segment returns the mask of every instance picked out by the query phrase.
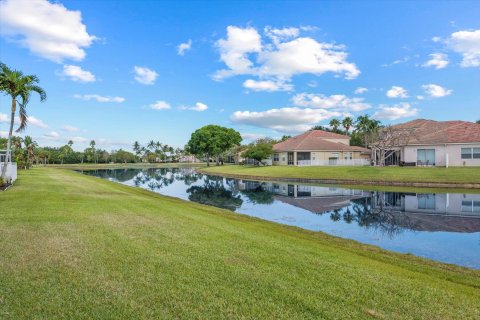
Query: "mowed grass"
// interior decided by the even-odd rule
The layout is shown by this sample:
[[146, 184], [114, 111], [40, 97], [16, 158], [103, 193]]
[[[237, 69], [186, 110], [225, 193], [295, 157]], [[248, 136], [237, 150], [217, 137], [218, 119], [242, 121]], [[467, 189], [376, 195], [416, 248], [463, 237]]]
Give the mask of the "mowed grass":
[[202, 171], [211, 173], [245, 175], [261, 177], [284, 178], [350, 180], [358, 181], [421, 182], [446, 183], [480, 183], [480, 167], [453, 167], [449, 168], [435, 167], [369, 167], [353, 166], [349, 167], [335, 166], [300, 167], [294, 166], [271, 166], [261, 167], [230, 165], [224, 166], [214, 166], [207, 168], [203, 168]]
[[374, 247], [317, 233], [280, 225], [214, 208], [162, 196], [146, 191], [60, 169], [38, 168], [22, 172], [14, 188], [0, 194], [0, 319], [337, 319], [480, 319], [480, 271], [442, 264], [411, 256], [388, 252]]

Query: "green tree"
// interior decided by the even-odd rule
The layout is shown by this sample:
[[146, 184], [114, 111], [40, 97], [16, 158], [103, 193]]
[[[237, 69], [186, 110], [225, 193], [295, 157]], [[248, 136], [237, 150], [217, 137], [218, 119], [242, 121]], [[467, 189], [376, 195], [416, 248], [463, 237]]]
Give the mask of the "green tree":
[[346, 134], [348, 135], [349, 131], [353, 124], [353, 119], [350, 117], [345, 117], [342, 121], [342, 125], [345, 129]]
[[337, 132], [339, 127], [341, 124], [339, 120], [337, 119], [332, 119], [329, 123], [329, 125], [333, 128], [331, 129], [335, 132]]
[[46, 100], [46, 94], [44, 90], [36, 84], [40, 81], [36, 75], [25, 75], [20, 71], [11, 69], [4, 64], [0, 62], [0, 91], [5, 92], [11, 99], [11, 112], [10, 125], [7, 143], [7, 151], [5, 160], [5, 164], [2, 169], [1, 176], [4, 182], [5, 180], [7, 164], [11, 156], [11, 140], [15, 123], [15, 116], [17, 112], [17, 102], [19, 106], [18, 111], [20, 123], [17, 132], [23, 131], [26, 127], [28, 122], [27, 111], [27, 105], [30, 99], [31, 92], [35, 92], [39, 94], [41, 103]]
[[362, 139], [364, 147], [368, 147], [369, 143], [371, 142], [371, 138], [377, 133], [381, 127], [380, 121], [371, 118], [367, 115], [363, 115], [365, 116], [360, 116], [356, 119], [355, 124], [356, 126], [355, 133], [359, 135], [360, 139]]
[[263, 163], [263, 160], [267, 159], [271, 157], [274, 151], [273, 150], [273, 144], [271, 143], [261, 141], [257, 141], [256, 143], [250, 146], [249, 147], [242, 155], [243, 157], [256, 160], [259, 164]]
[[187, 146], [188, 152], [199, 157], [206, 157], [208, 166], [211, 157], [216, 157], [217, 166], [219, 163], [219, 156], [231, 148], [240, 144], [242, 140], [240, 133], [231, 128], [227, 128], [216, 125], [207, 125], [197, 130], [192, 134]]

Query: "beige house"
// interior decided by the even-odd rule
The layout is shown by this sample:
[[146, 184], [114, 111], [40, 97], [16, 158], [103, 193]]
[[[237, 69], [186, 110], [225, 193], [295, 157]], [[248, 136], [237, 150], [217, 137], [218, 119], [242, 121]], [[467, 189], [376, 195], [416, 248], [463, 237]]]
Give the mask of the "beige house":
[[338, 165], [370, 165], [370, 159], [371, 153], [369, 149], [356, 146], [350, 146], [350, 137], [348, 136], [321, 130], [312, 130], [278, 143], [274, 145], [273, 165], [317, 166]]
[[[411, 136], [406, 145], [397, 146], [389, 150], [388, 156], [385, 160], [385, 165], [399, 165], [401, 161], [408, 165], [427, 166], [480, 166], [480, 124], [463, 121], [446, 121], [442, 122], [422, 119], [418, 119], [409, 122], [393, 126], [393, 128], [401, 130], [411, 130]], [[376, 151], [372, 150], [372, 158], [377, 161], [378, 156]]]

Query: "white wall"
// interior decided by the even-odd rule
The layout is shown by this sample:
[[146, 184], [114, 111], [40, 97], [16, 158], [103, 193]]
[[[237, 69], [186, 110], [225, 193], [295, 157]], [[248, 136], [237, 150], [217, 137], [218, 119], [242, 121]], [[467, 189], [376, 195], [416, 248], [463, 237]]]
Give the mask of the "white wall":
[[[7, 180], [11, 180], [11, 182], [14, 182], [17, 178], [17, 167], [16, 163], [11, 163], [7, 165], [6, 175], [7, 179]], [[0, 174], [3, 169], [4, 163], [0, 163]]]
[[448, 158], [449, 166], [480, 166], [480, 159], [461, 159], [461, 148], [480, 148], [480, 143], [477, 144], [458, 144], [440, 145], [410, 146], [404, 147], [404, 151], [402, 160], [406, 162], [417, 162], [417, 149], [435, 149], [435, 166], [446, 166], [446, 156], [448, 153]]

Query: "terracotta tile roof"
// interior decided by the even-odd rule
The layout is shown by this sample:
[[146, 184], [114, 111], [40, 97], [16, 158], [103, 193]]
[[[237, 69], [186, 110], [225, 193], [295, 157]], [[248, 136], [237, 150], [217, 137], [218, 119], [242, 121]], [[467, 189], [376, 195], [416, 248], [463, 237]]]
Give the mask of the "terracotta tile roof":
[[312, 130], [281, 142], [274, 145], [274, 151], [313, 151], [317, 150], [322, 151], [354, 151], [369, 152], [369, 150], [365, 148], [354, 146], [350, 146], [343, 143], [332, 141], [329, 139], [346, 139], [350, 140], [349, 136], [339, 134], [320, 130]]
[[469, 143], [480, 142], [480, 124], [464, 121], [446, 121], [442, 122], [431, 120], [421, 119], [417, 119], [405, 123], [393, 126], [394, 128], [414, 129], [413, 134], [408, 144], [432, 144], [455, 143]]

